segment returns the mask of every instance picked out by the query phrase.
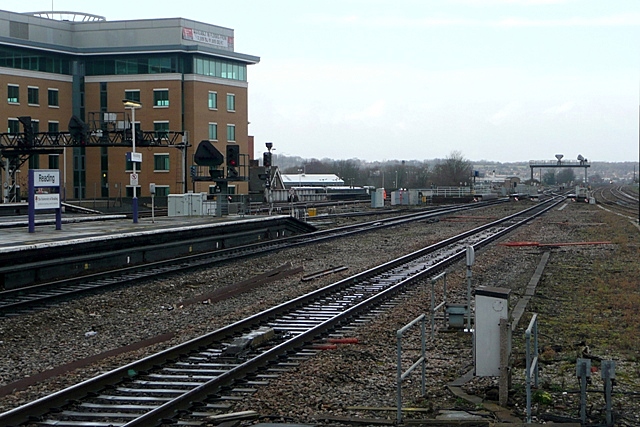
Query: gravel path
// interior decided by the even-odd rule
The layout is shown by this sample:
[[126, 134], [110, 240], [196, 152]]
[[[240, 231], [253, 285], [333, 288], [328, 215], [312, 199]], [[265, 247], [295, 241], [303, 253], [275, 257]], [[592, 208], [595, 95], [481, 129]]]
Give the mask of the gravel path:
[[[127, 361], [202, 334], [275, 304], [476, 226], [490, 217], [497, 217], [523, 207], [525, 203], [505, 205], [468, 213], [466, 218], [452, 218], [433, 223], [423, 222], [276, 253], [249, 260], [221, 265], [189, 275], [170, 277], [103, 295], [90, 297], [32, 315], [0, 320], [0, 387], [49, 369], [166, 333], [173, 333], [174, 337], [164, 342], [119, 356], [105, 359], [67, 374], [58, 376], [0, 398], [1, 412], [120, 365]], [[254, 410], [272, 420], [321, 423], [330, 417], [350, 417], [396, 419], [393, 411], [351, 409], [356, 407], [393, 408], [396, 403], [396, 359], [395, 330], [429, 309], [430, 285], [420, 287], [395, 309], [386, 312], [355, 331], [360, 344], [340, 346], [336, 351], [326, 351], [258, 390], [251, 404], [238, 404], [236, 410]], [[418, 376], [411, 377], [403, 393], [405, 406], [419, 407], [422, 411], [406, 415], [411, 418], [433, 418], [443, 409], [479, 410], [489, 419], [495, 419], [495, 415], [452, 395], [444, 386], [469, 370], [472, 365], [471, 338], [465, 334], [440, 331], [433, 342], [428, 342], [427, 396], [420, 396]], [[514, 307], [539, 262], [542, 252], [540, 248], [515, 248], [493, 245], [477, 253], [473, 274], [474, 286], [489, 285], [512, 289], [510, 307]], [[602, 217], [608, 215], [594, 206], [569, 204], [566, 209], [553, 211], [507, 239], [516, 241], [565, 242], [586, 240], [584, 223], [606, 223], [607, 227], [624, 225], [624, 221]], [[288, 262], [305, 268], [301, 275], [269, 284], [262, 288], [216, 304], [198, 304], [181, 307], [181, 302], [272, 269]], [[549, 265], [573, 263], [572, 258], [606, 259], [617, 254], [619, 245], [569, 246], [553, 249]], [[448, 279], [451, 299], [463, 301], [466, 294], [465, 270], [463, 265], [451, 270]], [[495, 399], [495, 379], [474, 379], [465, 385], [465, 391], [485, 399]], [[628, 355], [615, 355], [630, 373], [630, 390], [640, 391], [640, 364], [636, 353], [635, 361]], [[300, 281], [302, 275], [343, 265], [349, 270], [307, 282]], [[522, 392], [510, 399], [510, 409], [517, 417], [522, 415]], [[638, 399], [629, 398], [623, 410], [640, 414]], [[639, 233], [630, 226], [629, 241], [637, 253]], [[414, 357], [418, 344], [409, 336], [407, 358]], [[514, 383], [521, 382], [520, 367], [514, 370]], [[518, 358], [518, 343], [514, 343], [514, 356]], [[574, 410], [569, 401], [567, 412]]]

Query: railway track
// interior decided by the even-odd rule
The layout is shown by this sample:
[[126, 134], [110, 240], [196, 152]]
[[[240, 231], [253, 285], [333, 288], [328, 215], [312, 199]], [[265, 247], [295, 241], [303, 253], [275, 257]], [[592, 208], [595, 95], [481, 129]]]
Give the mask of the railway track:
[[441, 216], [462, 211], [488, 206], [497, 203], [493, 201], [471, 205], [447, 207], [413, 213], [340, 227], [323, 230], [307, 234], [236, 247], [195, 254], [178, 258], [137, 265], [76, 277], [57, 280], [35, 285], [0, 292], [0, 316], [17, 315], [32, 312], [86, 293], [103, 291], [118, 286], [124, 286], [159, 277], [165, 277], [169, 274], [184, 273], [234, 259], [249, 257], [284, 249], [376, 230], [380, 228], [400, 225], [407, 222], [433, 220]]
[[286, 356], [307, 357], [314, 353], [303, 349], [317, 338], [336, 331], [409, 290], [418, 282], [435, 274], [463, 257], [468, 246], [478, 249], [492, 242], [557, 205], [564, 198], [558, 197], [409, 254], [302, 296], [177, 346], [119, 368], [0, 415], [0, 424], [10, 426], [30, 422], [40, 425], [73, 426], [153, 426], [169, 423], [177, 425], [201, 425], [213, 416], [220, 416], [231, 409], [229, 393], [250, 393], [251, 388], [261, 385], [287, 365]]
[[594, 190], [594, 195], [599, 203], [623, 215], [637, 218], [639, 210], [639, 200], [637, 194], [635, 195], [624, 186], [620, 185], [601, 186]]

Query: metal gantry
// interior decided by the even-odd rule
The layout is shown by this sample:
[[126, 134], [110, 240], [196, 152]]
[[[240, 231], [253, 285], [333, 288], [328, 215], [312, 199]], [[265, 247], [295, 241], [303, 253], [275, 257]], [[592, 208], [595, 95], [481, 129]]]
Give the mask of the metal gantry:
[[[100, 120], [93, 126], [89, 127], [80, 119], [74, 116], [70, 119], [68, 132], [34, 132], [31, 123], [31, 117], [25, 116], [18, 118], [24, 129], [23, 132], [0, 133], [0, 166], [5, 172], [5, 202], [16, 202], [17, 192], [17, 186], [16, 173], [24, 163], [28, 161], [31, 156], [45, 154], [62, 154], [64, 147], [132, 147], [132, 133], [131, 126], [125, 128], [123, 120], [115, 120], [118, 113], [103, 113], [102, 117], [113, 118], [114, 120]], [[136, 130], [135, 138], [139, 147], [172, 147], [185, 150], [189, 145], [185, 138], [186, 133], [182, 131], [142, 131]]]

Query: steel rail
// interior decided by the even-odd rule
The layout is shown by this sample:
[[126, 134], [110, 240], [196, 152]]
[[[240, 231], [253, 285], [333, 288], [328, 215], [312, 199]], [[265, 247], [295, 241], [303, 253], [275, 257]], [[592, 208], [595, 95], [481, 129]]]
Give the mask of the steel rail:
[[[487, 202], [487, 204], [476, 204], [472, 206], [460, 206], [443, 208], [415, 213], [313, 232], [302, 236], [291, 236], [275, 240], [200, 253], [167, 260], [164, 260], [70, 278], [0, 292], [0, 315], [15, 314], [45, 307], [49, 304], [82, 294], [134, 283], [139, 284], [142, 279], [152, 279], [156, 277], [187, 272], [211, 265], [213, 260], [217, 263], [314, 243], [403, 224], [409, 222], [423, 220], [460, 211], [485, 207], [493, 203]], [[214, 235], [213, 239], [220, 238]]]
[[[141, 377], [151, 370], [158, 372], [165, 363], [182, 359], [187, 355], [210, 348], [217, 342], [222, 342], [253, 328], [258, 327], [310, 304], [314, 307], [320, 304], [321, 299], [354, 286], [361, 292], [361, 283], [366, 281], [381, 284], [380, 290], [372, 290], [373, 295], [369, 296], [325, 320], [309, 326], [306, 330], [243, 363], [239, 363], [223, 373], [194, 386], [193, 381], [184, 386], [192, 388], [164, 403], [144, 406], [146, 412], [133, 420], [121, 423], [111, 422], [112, 426], [121, 425], [128, 427], [158, 425], [176, 416], [179, 411], [188, 411], [194, 402], [201, 401], [242, 377], [269, 363], [287, 352], [300, 347], [341, 324], [405, 290], [406, 286], [451, 264], [464, 256], [466, 245], [471, 244], [479, 248], [511, 231], [515, 227], [525, 224], [560, 203], [561, 197], [535, 207], [476, 228], [386, 263], [279, 305], [205, 335], [103, 374], [0, 415], [0, 425], [18, 425], [30, 419], [35, 419], [51, 412], [51, 408], [59, 408], [71, 402], [83, 399], [106, 388]], [[430, 256], [439, 249], [446, 249], [447, 253], [430, 261], [431, 265], [427, 267], [425, 258]], [[58, 420], [39, 420], [42, 425], [70, 425]], [[86, 426], [107, 424], [84, 422]], [[479, 234], [474, 243], [468, 239]], [[403, 265], [406, 271], [395, 271]], [[446, 248], [450, 245], [457, 245], [457, 248]], [[499, 230], [488, 231], [499, 226]], [[518, 221], [519, 215], [525, 218]]]

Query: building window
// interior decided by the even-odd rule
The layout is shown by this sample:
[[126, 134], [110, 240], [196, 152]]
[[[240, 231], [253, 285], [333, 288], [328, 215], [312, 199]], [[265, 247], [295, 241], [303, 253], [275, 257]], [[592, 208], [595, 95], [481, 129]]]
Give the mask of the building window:
[[235, 80], [246, 81], [246, 64], [217, 59], [213, 59], [198, 57], [194, 58], [193, 67], [193, 72], [196, 74]]
[[215, 92], [209, 92], [208, 95], [208, 108], [211, 109], [217, 109], [217, 93]]
[[40, 167], [40, 156], [38, 155], [33, 155], [29, 157], [29, 161], [28, 161], [30, 170], [31, 169], [39, 169]]
[[231, 124], [228, 124], [227, 127], [227, 141], [231, 142], [236, 140], [235, 129], [235, 125]]
[[48, 132], [53, 133], [58, 133], [59, 131], [59, 122], [54, 121], [50, 121], [49, 123], [48, 121]]
[[15, 85], [8, 85], [8, 95], [7, 99], [8, 103], [19, 103], [19, 86]]
[[36, 134], [40, 132], [39, 123], [39, 121], [37, 120], [32, 120], [31, 125], [33, 133]]
[[58, 107], [59, 105], [59, 94], [58, 89], [48, 89], [48, 106], [53, 107]]
[[170, 187], [168, 186], [160, 186], [156, 185], [155, 190], [155, 196], [160, 197], [167, 197], [170, 193]]
[[53, 154], [48, 156], [48, 165], [49, 169], [59, 169], [59, 155], [57, 154]]
[[125, 90], [124, 100], [125, 99], [130, 101], [139, 102], [140, 102], [140, 90]]
[[[71, 60], [71, 56], [67, 55], [38, 53], [31, 49], [17, 48], [13, 48], [6, 45], [2, 47], [2, 54], [0, 54], [0, 67], [4, 67], [69, 75], [71, 74], [70, 68]], [[26, 34], [22, 37], [17, 37], [22, 39], [29, 40], [28, 24], [25, 22]], [[14, 20], [13, 24], [18, 24]], [[9, 28], [6, 32], [9, 33]]]
[[28, 87], [28, 104], [35, 105], [39, 105], [39, 88], [37, 87]]
[[168, 89], [158, 89], [154, 90], [154, 106], [157, 107], [168, 107], [169, 105], [169, 93]]
[[209, 131], [209, 140], [217, 141], [218, 139], [218, 128], [217, 123], [209, 123], [208, 127]]
[[168, 139], [169, 123], [168, 121], [157, 121], [159, 122], [154, 122], [154, 127], [155, 137], [157, 140], [164, 139]]
[[16, 119], [8, 119], [8, 133], [19, 133], [20, 131], [20, 124], [18, 120]]
[[[169, 154], [161, 153], [157, 154], [154, 154], [154, 172], [158, 172], [169, 171]], [[158, 195], [157, 192], [156, 195]], [[157, 186], [156, 189], [158, 188]]]
[[227, 111], [235, 111], [235, 95], [233, 94], [227, 94]]

